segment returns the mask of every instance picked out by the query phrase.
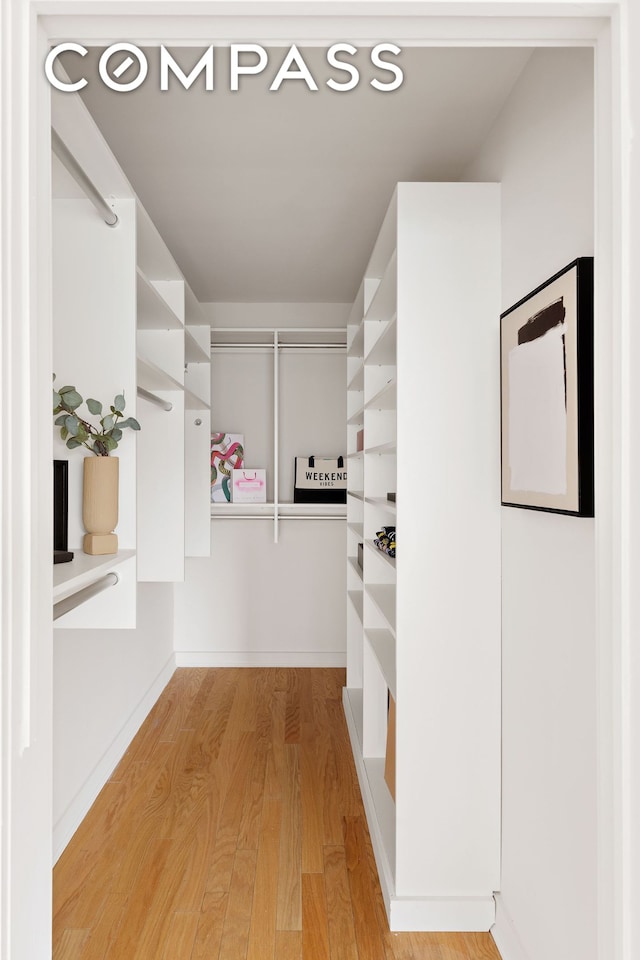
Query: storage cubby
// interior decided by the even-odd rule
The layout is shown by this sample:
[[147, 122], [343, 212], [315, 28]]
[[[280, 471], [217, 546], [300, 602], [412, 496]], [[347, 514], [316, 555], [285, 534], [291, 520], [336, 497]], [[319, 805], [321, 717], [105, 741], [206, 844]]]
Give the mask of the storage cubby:
[[[272, 519], [275, 543], [279, 541], [281, 520], [345, 520], [346, 506], [339, 504], [293, 504], [294, 474], [294, 457], [307, 455], [336, 456], [345, 454], [344, 419], [344, 356], [346, 347], [344, 328], [315, 327], [293, 328], [212, 328], [212, 401], [216, 412], [212, 430], [242, 434], [245, 439], [245, 465], [249, 468], [266, 468], [267, 504], [211, 503], [212, 518]], [[348, 462], [348, 471], [354, 467]]]
[[[486, 451], [498, 449], [499, 215], [496, 185], [399, 183], [383, 224], [348, 322], [347, 421], [349, 475], [347, 554], [347, 684], [344, 705], [391, 930], [487, 930], [494, 919], [493, 893], [499, 886], [500, 755], [500, 636], [499, 475]], [[389, 696], [396, 702], [395, 800], [385, 780]], [[397, 558], [380, 551], [373, 540], [383, 527], [397, 528]], [[363, 543], [363, 569], [354, 562], [358, 543]]]

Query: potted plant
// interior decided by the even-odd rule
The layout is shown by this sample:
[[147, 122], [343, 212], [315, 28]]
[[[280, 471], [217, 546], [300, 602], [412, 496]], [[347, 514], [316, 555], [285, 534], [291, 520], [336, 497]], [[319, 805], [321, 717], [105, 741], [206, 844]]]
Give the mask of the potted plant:
[[55, 423], [60, 429], [60, 435], [69, 450], [83, 446], [95, 456], [85, 457], [83, 467], [83, 522], [86, 532], [83, 543], [84, 552], [91, 555], [116, 554], [118, 547], [118, 538], [114, 531], [118, 521], [118, 488], [119, 458], [111, 455], [117, 448], [125, 429], [140, 430], [140, 425], [134, 417], [124, 417], [125, 402], [124, 393], [118, 394], [109, 408], [109, 412], [103, 415], [103, 404], [91, 397], [85, 401], [90, 415], [99, 417], [99, 427], [92, 423], [78, 412], [84, 401], [74, 386], [69, 385], [53, 390], [53, 413], [56, 418]]

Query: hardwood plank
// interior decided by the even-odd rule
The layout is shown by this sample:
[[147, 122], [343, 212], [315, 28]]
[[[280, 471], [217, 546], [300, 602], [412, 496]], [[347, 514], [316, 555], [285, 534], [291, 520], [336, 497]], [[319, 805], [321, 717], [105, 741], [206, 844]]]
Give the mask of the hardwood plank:
[[300, 739], [300, 691], [299, 672], [296, 668], [288, 671], [286, 697], [285, 728], [285, 744], [299, 743]]
[[322, 793], [322, 786], [324, 774], [324, 756], [323, 745], [316, 742], [316, 726], [309, 722], [303, 722], [301, 732], [300, 755], [300, 776], [302, 831], [302, 873], [322, 873], [324, 869], [324, 831]]
[[89, 935], [89, 929], [65, 929], [62, 935], [58, 946], [53, 953], [53, 960], [80, 960], [82, 949], [85, 941]]
[[359, 960], [387, 960], [385, 947], [380, 935], [374, 901], [378, 893], [377, 885], [372, 878], [367, 853], [362, 819], [358, 817], [345, 818], [345, 856], [350, 889], [358, 954]]
[[285, 781], [283, 791], [282, 816], [279, 855], [278, 892], [277, 901], [277, 930], [302, 930], [301, 891], [301, 813], [299, 767], [299, 746], [295, 744], [284, 744]]
[[160, 742], [175, 740], [180, 731], [188, 728], [186, 721], [190, 714], [192, 706], [197, 697], [206, 676], [206, 669], [197, 669], [177, 668], [176, 672], [181, 682], [174, 709], [167, 718], [160, 737]]
[[199, 919], [199, 913], [183, 913], [177, 912], [173, 916], [162, 955], [162, 960], [190, 960]]
[[128, 898], [117, 932], [105, 952], [105, 960], [120, 960], [125, 957], [134, 958], [149, 911], [154, 898], [156, 889], [163, 879], [165, 865], [169, 855], [172, 841], [160, 840], [149, 844], [141, 863], [142, 882], [137, 888], [134, 895]]
[[[172, 749], [168, 759], [160, 771], [150, 796], [133, 819], [122, 822], [119, 832], [118, 843], [122, 850], [122, 855], [111, 885], [112, 892], [128, 892], [132, 887], [140, 870], [148, 846], [152, 839], [157, 836], [167, 808], [170, 804], [184, 758], [194, 734], [191, 729], [179, 733], [176, 741], [166, 742], [166, 747]], [[108, 848], [101, 859], [110, 857]]]
[[220, 890], [205, 893], [203, 899], [193, 946], [191, 960], [211, 960], [218, 957], [222, 938], [228, 899], [228, 892]]
[[324, 847], [325, 861], [325, 884], [327, 903], [330, 955], [331, 960], [358, 960], [354, 922], [344, 846], [328, 846]]
[[295, 931], [277, 931], [276, 936], [276, 960], [302, 960], [302, 933]]
[[302, 946], [303, 960], [330, 960], [328, 928], [327, 903], [324, 878], [321, 874], [313, 874], [303, 874], [302, 881]]
[[399, 933], [390, 935], [394, 960], [442, 960], [442, 955], [440, 951], [440, 946], [446, 934], [436, 933]]
[[102, 912], [95, 918], [90, 935], [84, 945], [81, 955], [81, 960], [103, 960], [109, 946], [116, 934], [122, 919], [127, 900], [125, 894], [108, 894]]
[[262, 809], [265, 795], [265, 783], [268, 747], [266, 742], [255, 743], [255, 750], [252, 769], [249, 779], [247, 791], [245, 795], [239, 828], [238, 845], [240, 849], [253, 849], [257, 851]]
[[277, 898], [277, 883], [279, 856], [279, 840], [268, 839], [262, 834], [258, 850], [255, 883], [247, 956], [247, 960], [277, 960], [275, 951]]
[[[469, 960], [469, 955], [467, 949], [467, 944], [464, 934], [450, 932], [440, 936], [440, 941], [438, 945], [440, 953], [438, 960]], [[425, 934], [415, 935], [420, 938], [417, 942], [424, 940]]]
[[257, 854], [252, 850], [238, 850], [235, 857], [232, 878], [219, 953], [219, 960], [245, 960], [247, 952], [253, 899], [253, 892], [255, 884]]
[[265, 783], [265, 796], [278, 798], [282, 797], [282, 787], [284, 780], [284, 748], [286, 701], [286, 693], [281, 691], [274, 691], [271, 704], [271, 736], [267, 758], [267, 765]]
[[500, 954], [491, 934], [487, 932], [477, 932], [475, 933], [465, 933], [463, 936], [467, 949], [469, 960], [501, 960]]

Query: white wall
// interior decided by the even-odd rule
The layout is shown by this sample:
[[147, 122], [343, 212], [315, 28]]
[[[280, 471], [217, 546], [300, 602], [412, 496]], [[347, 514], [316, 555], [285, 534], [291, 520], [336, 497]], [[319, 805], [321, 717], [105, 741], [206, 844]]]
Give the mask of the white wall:
[[[211, 557], [186, 560], [185, 583], [175, 585], [175, 650], [178, 665], [340, 665], [345, 663], [345, 521], [281, 520], [278, 543], [273, 543], [273, 521], [265, 519], [238, 520], [214, 518], [211, 522]], [[285, 352], [280, 358], [280, 501], [293, 500], [293, 456], [313, 453], [318, 455], [346, 452], [346, 360], [344, 354], [295, 355]], [[212, 429], [245, 434], [245, 464], [267, 469], [268, 500], [273, 500], [273, 353], [224, 353], [212, 355]], [[204, 304], [205, 311], [215, 326], [282, 327], [344, 327], [350, 306], [342, 304]]]
[[[505, 960], [595, 960], [597, 953], [596, 908], [596, 679], [594, 587], [595, 565], [594, 521], [504, 507], [502, 513], [503, 587], [503, 834], [502, 881], [494, 933]], [[462, 179], [502, 181], [503, 306], [504, 310], [575, 258], [593, 253], [593, 88], [591, 51], [575, 49], [535, 51], [476, 160]]]
[[171, 584], [138, 584], [137, 628], [133, 630], [54, 630], [53, 772], [53, 798], [54, 860], [61, 853], [173, 672], [174, 662], [172, 639], [173, 593]]

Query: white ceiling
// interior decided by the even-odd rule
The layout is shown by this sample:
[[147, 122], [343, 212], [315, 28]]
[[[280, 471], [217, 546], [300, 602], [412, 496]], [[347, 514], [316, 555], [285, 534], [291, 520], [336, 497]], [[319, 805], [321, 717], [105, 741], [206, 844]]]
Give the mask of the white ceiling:
[[[376, 92], [368, 82], [375, 74], [363, 49], [355, 61], [361, 68], [361, 82], [355, 90], [340, 94], [324, 86], [330, 74], [321, 48], [302, 51], [320, 89], [311, 93], [302, 81], [285, 82], [277, 93], [267, 90], [284, 53], [275, 51], [263, 76], [242, 78], [239, 92], [231, 93], [224, 71], [228, 50], [217, 50], [216, 91], [205, 92], [201, 78], [188, 92], [176, 84], [166, 93], [159, 92], [158, 49], [147, 49], [150, 67], [148, 79], [136, 92], [113, 93], [97, 79], [97, 50], [81, 61], [82, 72], [90, 81], [81, 94], [120, 164], [200, 301], [346, 302], [353, 299], [395, 183], [402, 180], [456, 180], [476, 154], [531, 53], [522, 49], [405, 49], [398, 60], [404, 69], [405, 83], [394, 93]], [[186, 72], [198, 58], [202, 50], [170, 50]], [[80, 59], [76, 55], [65, 66], [73, 79]]]

